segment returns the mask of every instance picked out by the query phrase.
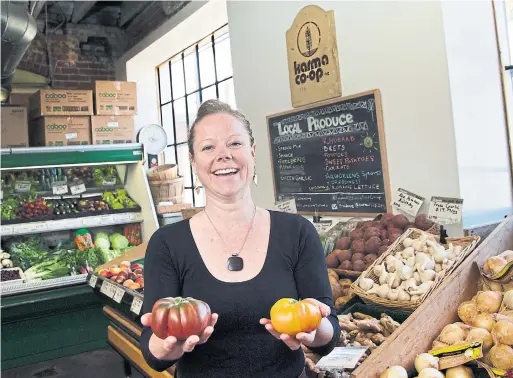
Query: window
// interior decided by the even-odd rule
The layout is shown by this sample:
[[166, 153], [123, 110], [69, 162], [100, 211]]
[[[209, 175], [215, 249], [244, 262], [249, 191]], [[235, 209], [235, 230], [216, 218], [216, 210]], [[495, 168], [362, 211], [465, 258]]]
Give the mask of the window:
[[205, 206], [205, 194], [201, 185], [198, 194], [194, 190], [196, 182], [190, 162], [187, 141], [189, 129], [195, 119], [197, 110], [203, 101], [210, 99], [218, 99], [235, 107], [233, 79], [229, 34], [227, 24], [199, 42], [187, 48], [164, 63], [157, 67], [157, 72], [159, 88], [159, 104], [161, 123], [167, 134], [167, 146], [164, 152], [164, 163], [178, 164], [178, 174], [184, 177], [184, 203], [191, 203], [197, 207]]

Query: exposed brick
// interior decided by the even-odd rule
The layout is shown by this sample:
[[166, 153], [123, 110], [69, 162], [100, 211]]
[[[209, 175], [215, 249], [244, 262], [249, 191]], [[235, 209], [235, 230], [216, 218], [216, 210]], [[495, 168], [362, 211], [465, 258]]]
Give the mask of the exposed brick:
[[54, 80], [65, 81], [67, 81], [69, 79], [69, 75], [59, 74], [55, 74], [54, 76]]

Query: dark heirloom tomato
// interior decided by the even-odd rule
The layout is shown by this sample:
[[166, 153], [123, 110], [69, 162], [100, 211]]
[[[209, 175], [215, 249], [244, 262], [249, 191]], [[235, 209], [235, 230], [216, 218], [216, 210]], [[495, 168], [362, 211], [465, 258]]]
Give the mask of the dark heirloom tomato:
[[178, 340], [184, 340], [193, 335], [200, 335], [210, 322], [211, 316], [211, 311], [209, 305], [203, 301], [188, 297], [187, 298], [177, 297], [176, 298], [168, 297], [159, 300], [155, 303], [152, 309], [152, 323], [151, 327], [154, 334], [159, 338], [164, 339], [170, 336], [174, 336]]

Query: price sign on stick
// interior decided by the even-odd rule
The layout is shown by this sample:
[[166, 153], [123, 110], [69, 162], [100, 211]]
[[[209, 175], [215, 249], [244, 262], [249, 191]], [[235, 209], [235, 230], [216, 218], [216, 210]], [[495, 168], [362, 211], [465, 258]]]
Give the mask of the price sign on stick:
[[399, 187], [395, 194], [392, 206], [396, 209], [404, 213], [414, 217], [416, 216], [424, 201], [424, 198], [417, 195]]
[[143, 304], [143, 300], [138, 297], [134, 296], [130, 310], [131, 311], [138, 315], [139, 315]]
[[286, 212], [291, 213], [297, 213], [295, 198], [291, 198], [291, 199], [284, 200], [282, 201], [276, 202], [275, 206], [278, 211]]
[[122, 299], [124, 295], [125, 291], [123, 288], [117, 288], [113, 298], [117, 303], [121, 303]]
[[463, 199], [443, 197], [438, 197], [432, 196], [428, 216], [429, 219], [442, 225], [455, 224], [461, 223], [462, 219], [462, 215]]
[[93, 288], [95, 288], [96, 283], [98, 278], [96, 277], [98, 276], [92, 275], [91, 276], [89, 280], [89, 285]]
[[324, 369], [354, 369], [362, 356], [366, 351], [369, 347], [337, 347], [329, 354], [321, 358], [316, 365], [317, 368]]

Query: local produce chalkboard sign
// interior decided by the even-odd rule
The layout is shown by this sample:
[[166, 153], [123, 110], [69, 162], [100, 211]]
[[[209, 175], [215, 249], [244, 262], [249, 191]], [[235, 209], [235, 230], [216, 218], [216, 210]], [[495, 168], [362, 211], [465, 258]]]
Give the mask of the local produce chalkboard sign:
[[379, 90], [373, 90], [352, 96], [336, 99], [290, 111], [268, 116], [267, 121], [272, 160], [273, 175], [276, 201], [295, 198], [298, 214], [320, 214], [346, 216], [374, 216], [390, 210], [390, 194], [380, 95]]

